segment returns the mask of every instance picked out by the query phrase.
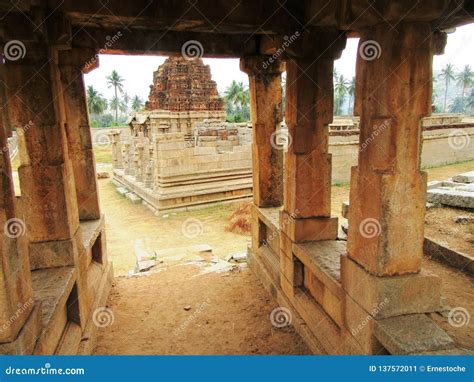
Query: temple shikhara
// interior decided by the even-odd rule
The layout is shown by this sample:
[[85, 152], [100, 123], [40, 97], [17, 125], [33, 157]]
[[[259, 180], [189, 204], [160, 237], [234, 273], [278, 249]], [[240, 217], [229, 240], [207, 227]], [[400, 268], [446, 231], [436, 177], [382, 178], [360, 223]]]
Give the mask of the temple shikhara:
[[[113, 279], [112, 254], [107, 252], [105, 218], [101, 210], [83, 75], [98, 67], [101, 55], [159, 55], [169, 57], [150, 78], [151, 88], [145, 110], [130, 117], [129, 134], [111, 131], [115, 183], [131, 201], [142, 202], [158, 214], [173, 208], [186, 209], [211, 202], [252, 198], [251, 241], [248, 250], [249, 265], [273, 299], [271, 303], [291, 311], [293, 327], [314, 354], [459, 354], [467, 352], [444, 323], [441, 278], [424, 270], [423, 254], [428, 174], [422, 170], [423, 119], [432, 113], [432, 56], [443, 54], [448, 31], [473, 21], [474, 9], [472, 1], [454, 0], [387, 1], [255, 0], [146, 1], [108, 0], [106, 6], [97, 0], [0, 2], [0, 35], [3, 63], [0, 67], [0, 147], [0, 228], [3, 234], [0, 241], [0, 354], [90, 354], [93, 350]], [[249, 78], [251, 125], [225, 123], [225, 111], [209, 69], [198, 56], [192, 59], [182, 54], [185, 43], [198, 41], [203, 58], [240, 58], [240, 68]], [[358, 120], [333, 125], [333, 64], [342, 54], [348, 37], [360, 38], [356, 60], [355, 111]], [[350, 178], [350, 199], [344, 214], [348, 219], [347, 241], [341, 239], [338, 218], [331, 207], [331, 181], [336, 170]], [[358, 137], [352, 163], [344, 162], [329, 149], [334, 129], [346, 129], [345, 124], [357, 129]], [[20, 195], [16, 195], [7, 141], [15, 129], [18, 137]], [[469, 140], [456, 155], [474, 152], [474, 131], [462, 128]], [[441, 138], [430, 132], [429, 139], [435, 155]], [[284, 109], [281, 75], [287, 71]], [[442, 183], [430, 192], [436, 197], [445, 188]]]

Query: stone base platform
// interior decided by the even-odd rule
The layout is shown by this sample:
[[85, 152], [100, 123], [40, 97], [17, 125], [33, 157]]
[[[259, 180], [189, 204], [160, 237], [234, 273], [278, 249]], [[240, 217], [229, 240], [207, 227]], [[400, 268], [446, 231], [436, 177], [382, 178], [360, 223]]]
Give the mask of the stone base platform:
[[252, 173], [247, 169], [226, 170], [221, 173], [215, 171], [210, 174], [197, 174], [190, 176], [183, 176], [168, 178], [163, 183], [163, 187], [159, 187], [156, 191], [146, 187], [144, 182], [137, 182], [133, 176], [125, 175], [123, 170], [115, 168], [113, 180], [117, 184], [124, 187], [142, 199], [143, 203], [155, 212], [163, 212], [174, 209], [184, 209], [192, 207], [204, 206], [210, 203], [232, 201], [240, 199], [252, 198]]
[[[299, 244], [291, 242], [281, 230], [277, 218], [278, 209], [273, 208], [254, 208], [252, 219], [258, 232], [248, 250], [248, 258], [249, 266], [279, 305], [288, 309], [291, 313], [291, 323], [315, 354], [413, 354], [453, 352], [462, 355], [462, 349], [458, 349], [453, 341], [425, 312], [436, 311], [439, 296], [427, 297], [425, 303], [410, 304], [410, 299], [406, 300], [411, 284], [415, 289], [421, 284], [431, 282], [435, 276], [407, 276], [380, 278], [367, 274], [359, 280], [362, 284], [375, 283], [372, 287], [365, 289], [377, 291], [373, 296], [368, 296], [361, 292], [365, 299], [356, 296], [357, 300], [349, 294], [352, 280], [347, 281], [348, 262], [345, 242], [338, 240], [313, 241]], [[370, 309], [374, 302], [378, 303], [381, 296], [390, 302], [378, 304], [379, 310]], [[386, 297], [386, 290], [393, 294]]]

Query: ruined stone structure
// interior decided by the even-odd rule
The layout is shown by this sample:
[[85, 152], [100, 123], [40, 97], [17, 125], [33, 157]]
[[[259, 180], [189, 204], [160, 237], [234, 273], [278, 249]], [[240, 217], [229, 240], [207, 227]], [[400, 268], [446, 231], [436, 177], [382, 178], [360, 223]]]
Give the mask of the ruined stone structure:
[[232, 124], [220, 121], [205, 121], [197, 124], [191, 140], [183, 133], [155, 133], [146, 137], [142, 131], [129, 140], [121, 141], [120, 131], [110, 131], [114, 166], [114, 180], [119, 187], [118, 190], [134, 202], [141, 201], [155, 212], [160, 213], [170, 209], [194, 207], [213, 202], [219, 202], [252, 197], [251, 129], [245, 124]]
[[[421, 119], [431, 113], [432, 56], [442, 52], [446, 39], [444, 30], [472, 21], [474, 11], [471, 2], [458, 0], [409, 2], [396, 0], [390, 2], [357, 0], [333, 2], [314, 0], [279, 2], [267, 0], [244, 2], [202, 0], [190, 6], [188, 2], [170, 0], [162, 4], [117, 0], [109, 0], [106, 7], [95, 1], [53, 1], [0, 4], [4, 66], [0, 66], [2, 111], [0, 143], [3, 147], [13, 127], [22, 132], [19, 142], [21, 197], [14, 197], [8, 149], [0, 152], [0, 223], [5, 232], [0, 241], [0, 353], [81, 353], [90, 351], [109, 283], [111, 271], [104, 246], [105, 234], [99, 208], [82, 73], [97, 66], [97, 52], [112, 54], [180, 54], [185, 43], [197, 40], [207, 57], [241, 57], [241, 69], [249, 74], [251, 99], [253, 178], [252, 246], [249, 250], [251, 267], [280, 305], [292, 311], [294, 326], [315, 352], [346, 354], [460, 353], [454, 342], [427, 314], [440, 309], [440, 279], [422, 270], [426, 176], [420, 169]], [[372, 136], [371, 143], [360, 149], [356, 166], [352, 167], [348, 242], [337, 240], [337, 218], [331, 216], [331, 156], [328, 151], [329, 127], [333, 112], [333, 63], [343, 51], [347, 35], [360, 37], [356, 75], [355, 111], [360, 117], [360, 146]], [[286, 120], [291, 141], [286, 156], [272, 141], [282, 119], [280, 74], [287, 65]], [[24, 235], [8, 228], [24, 221]], [[285, 37], [299, 30], [299, 37], [289, 45]], [[380, 135], [372, 133], [383, 125]]]
[[143, 132], [145, 137], [163, 133], [185, 133], [189, 136], [193, 134], [196, 125], [206, 119], [225, 120], [224, 102], [218, 94], [216, 84], [211, 77], [210, 67], [203, 64], [202, 59], [188, 60], [182, 57], [171, 56], [153, 73], [153, 83], [150, 87], [149, 98], [145, 105], [145, 111], [136, 113], [130, 117], [129, 124], [133, 135], [138, 136], [139, 132]]

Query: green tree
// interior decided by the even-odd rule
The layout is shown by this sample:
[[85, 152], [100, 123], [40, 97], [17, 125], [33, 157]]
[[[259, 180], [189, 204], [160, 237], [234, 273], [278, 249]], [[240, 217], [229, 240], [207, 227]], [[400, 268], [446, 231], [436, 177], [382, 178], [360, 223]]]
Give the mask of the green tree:
[[115, 122], [117, 125], [118, 121], [118, 113], [119, 109], [123, 114], [126, 110], [126, 107], [123, 101], [124, 100], [119, 97], [117, 97], [113, 96], [110, 100], [109, 102], [110, 108], [116, 112], [115, 118]]
[[226, 111], [229, 115], [229, 119], [235, 121], [240, 121], [249, 120], [250, 116], [249, 97], [249, 91], [246, 85], [241, 82], [237, 83], [234, 79], [231, 84], [226, 88], [224, 98]]
[[444, 80], [445, 84], [444, 101], [443, 108], [443, 112], [446, 112], [447, 98], [447, 93], [449, 85], [451, 81], [451, 80], [455, 80], [454, 68], [452, 64], [448, 63], [442, 70], [438, 77]]
[[103, 113], [107, 106], [107, 102], [105, 98], [91, 85], [87, 87], [87, 104], [89, 113], [95, 115], [100, 115]]
[[109, 88], [113, 87], [114, 89], [114, 97], [111, 99], [114, 100], [114, 106], [110, 106], [113, 107], [115, 111], [115, 121], [117, 124], [118, 118], [118, 112], [120, 101], [119, 103], [118, 96], [118, 92], [123, 93], [123, 83], [124, 79], [120, 76], [116, 70], [115, 71], [114, 69], [110, 75], [106, 77], [107, 80], [107, 84]]
[[137, 95], [135, 95], [132, 100], [132, 104], [131, 106], [134, 111], [139, 111], [143, 106], [143, 100]]
[[353, 103], [355, 92], [355, 87], [356, 81], [354, 75], [348, 85], [347, 92], [349, 95], [348, 114], [349, 115], [353, 115], [354, 111], [354, 107]]
[[125, 110], [125, 113], [128, 113], [130, 100], [130, 95], [129, 97], [128, 93], [124, 92], [123, 96], [122, 97], [122, 102], [124, 106]]
[[466, 89], [470, 87], [474, 84], [474, 73], [471, 69], [469, 65], [466, 65], [462, 71], [456, 75], [457, 85], [461, 86], [462, 90], [461, 97], [461, 111], [464, 111], [464, 101]]
[[334, 85], [334, 97], [335, 111], [335, 115], [340, 115], [341, 113], [341, 108], [344, 101], [344, 99], [348, 91], [348, 88], [349, 84], [342, 74], [340, 74], [339, 76], [338, 74], [336, 81]]

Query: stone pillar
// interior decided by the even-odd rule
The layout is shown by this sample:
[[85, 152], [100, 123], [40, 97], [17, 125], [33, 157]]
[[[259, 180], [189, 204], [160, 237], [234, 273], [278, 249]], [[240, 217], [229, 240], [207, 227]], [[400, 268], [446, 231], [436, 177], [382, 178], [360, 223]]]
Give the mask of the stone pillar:
[[[329, 124], [333, 117], [333, 85], [332, 78], [334, 56], [314, 58], [294, 58], [287, 60], [286, 120], [288, 127], [288, 151], [285, 157], [285, 188], [284, 209], [281, 214], [280, 222], [282, 231], [294, 242], [336, 239], [338, 229], [337, 218], [331, 217], [331, 155], [328, 151]], [[336, 54], [341, 54], [339, 49]]]
[[[422, 139], [421, 119], [431, 113], [432, 57], [435, 45], [433, 34], [428, 23], [411, 24], [401, 23], [395, 28], [387, 28], [383, 25], [362, 32], [358, 51], [356, 75], [356, 113], [360, 115], [360, 136], [358, 166], [352, 168], [351, 178], [347, 256], [341, 257], [341, 275], [342, 287], [346, 290], [345, 315], [346, 326], [364, 353], [376, 353], [382, 350], [375, 335], [379, 320], [394, 316], [431, 312], [440, 309], [440, 278], [421, 271], [423, 251], [426, 184], [426, 174], [420, 171], [420, 158]], [[368, 324], [361, 329], [360, 322], [365, 316]]]
[[100, 218], [99, 198], [95, 162], [87, 106], [86, 93], [82, 69], [88, 60], [94, 57], [94, 52], [88, 50], [72, 49], [59, 52], [59, 64], [67, 122], [66, 126], [69, 154], [73, 167], [79, 215], [81, 220], [91, 220]]
[[6, 66], [6, 79], [11, 121], [14, 126], [23, 127], [19, 139], [21, 164], [19, 168], [19, 175], [22, 194], [21, 198], [26, 218], [26, 223], [30, 245], [30, 260], [32, 269], [68, 265], [73, 265], [77, 247], [74, 239], [79, 227], [79, 217], [73, 169], [68, 154], [65, 113], [56, 54], [53, 48], [41, 42], [25, 42], [27, 54], [22, 60], [10, 62]]
[[[427, 24], [404, 26], [391, 31], [381, 27], [362, 34], [357, 62], [356, 112], [360, 113], [360, 141], [358, 166], [352, 168], [349, 217], [351, 228], [348, 239], [348, 255], [372, 274], [384, 276], [419, 272], [423, 253], [424, 223], [426, 188], [426, 173], [420, 171], [420, 158], [422, 139], [421, 118], [430, 115], [431, 103], [432, 67], [431, 30]], [[364, 56], [363, 44], [371, 39], [380, 46], [380, 59], [371, 59]]]
[[130, 165], [131, 167], [130, 158], [130, 142], [124, 142], [122, 154], [123, 154], [124, 166], [124, 175], [130, 175], [131, 173]]
[[[1, 231], [0, 240], [0, 354], [17, 353], [31, 353], [34, 341], [31, 345], [31, 349], [23, 347], [21, 338], [17, 344], [12, 343], [18, 338], [20, 331], [32, 313], [35, 304], [33, 296], [27, 241], [27, 234], [25, 222], [17, 216], [10, 160], [5, 125], [0, 117], [0, 227]], [[4, 92], [3, 72], [5, 68], [2, 64], [0, 68], [0, 88], [2, 103], [2, 116], [4, 112], [3, 108]], [[33, 337], [39, 333], [35, 332]], [[39, 320], [37, 323], [39, 328]]]
[[136, 173], [135, 175], [136, 181], [141, 182], [144, 180], [145, 164], [146, 166], [144, 159], [144, 147], [142, 143], [138, 143], [136, 147], [136, 155], [135, 159], [136, 167]]
[[120, 139], [121, 131], [119, 130], [112, 130], [112, 131], [108, 133], [108, 135], [112, 145], [112, 152], [113, 168], [116, 169], [122, 169], [123, 167], [123, 160], [121, 143]]
[[258, 207], [280, 207], [283, 202], [283, 147], [278, 140], [279, 128], [283, 118], [282, 112], [281, 74], [284, 69], [284, 64], [278, 60], [271, 63], [268, 56], [251, 56], [240, 59], [240, 69], [249, 75], [251, 118], [253, 129], [252, 157], [253, 163], [253, 202]]

